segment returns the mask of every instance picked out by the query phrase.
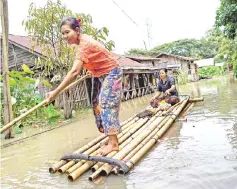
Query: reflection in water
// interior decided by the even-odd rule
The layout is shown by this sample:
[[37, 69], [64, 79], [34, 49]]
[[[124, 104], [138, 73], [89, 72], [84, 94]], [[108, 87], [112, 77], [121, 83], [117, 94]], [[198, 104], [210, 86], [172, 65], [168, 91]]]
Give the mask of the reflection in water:
[[[159, 188], [166, 189], [180, 188], [185, 189], [198, 189], [202, 188], [213, 189], [234, 189], [237, 185], [237, 97], [237, 81], [230, 76], [226, 76], [210, 80], [204, 80], [197, 83], [191, 83], [187, 85], [178, 87], [181, 94], [188, 94], [192, 96], [203, 96], [206, 101], [197, 103], [191, 113], [187, 118], [187, 122], [181, 122], [177, 121], [163, 137], [160, 142], [148, 153], [130, 173], [124, 176], [110, 176], [102, 185], [95, 185], [87, 180], [89, 174], [84, 175], [74, 183], [68, 182], [64, 175], [50, 175], [47, 170], [50, 165], [58, 159], [65, 153], [76, 150], [80, 146], [86, 143], [99, 135], [94, 123], [94, 119], [91, 112], [89, 115], [79, 115], [79, 121], [37, 136], [23, 142], [2, 149], [1, 158], [1, 176], [2, 188], [119, 188], [148, 188], [155, 189]], [[152, 95], [149, 95], [141, 98], [123, 102], [120, 116], [122, 120], [137, 112], [147, 106]]]

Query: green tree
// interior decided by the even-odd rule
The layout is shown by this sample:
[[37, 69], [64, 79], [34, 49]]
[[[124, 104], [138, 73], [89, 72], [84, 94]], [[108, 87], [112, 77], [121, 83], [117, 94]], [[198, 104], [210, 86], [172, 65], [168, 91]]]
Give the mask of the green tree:
[[137, 56], [149, 56], [149, 51], [141, 49], [131, 48], [133, 49], [131, 49], [127, 52], [125, 53], [126, 55]]
[[224, 27], [224, 32], [229, 38], [234, 39], [237, 35], [237, 1], [235, 0], [221, 0], [221, 4], [219, 8], [216, 13], [216, 26], [220, 27]]
[[221, 50], [222, 52], [221, 54], [225, 53], [225, 56], [227, 64], [229, 64], [233, 65], [234, 73], [237, 78], [237, 38], [237, 1], [235, 0], [221, 0], [221, 4], [219, 8], [216, 13], [216, 26], [220, 28], [224, 27], [224, 34], [231, 40], [229, 41], [226, 39], [221, 46]]
[[[32, 37], [34, 43], [33, 50], [36, 46], [40, 46], [42, 49], [43, 58], [38, 58], [36, 65], [41, 67], [40, 77], [45, 77], [51, 79], [51, 81], [59, 81], [63, 79], [63, 78], [71, 67], [75, 56], [75, 47], [69, 46], [61, 39], [60, 26], [61, 22], [64, 18], [73, 16], [82, 20], [81, 27], [82, 33], [90, 35], [95, 39], [99, 41], [104, 44], [107, 49], [111, 50], [114, 46], [114, 42], [107, 40], [109, 31], [105, 26], [99, 29], [92, 26], [93, 22], [91, 16], [81, 13], [74, 13], [70, 10], [58, 0], [57, 1], [49, 0], [44, 7], [37, 7], [33, 2], [30, 6], [28, 12], [29, 14], [26, 20], [24, 20], [22, 24], [23, 24], [28, 32]], [[73, 95], [67, 91], [67, 94], [64, 93], [64, 116], [67, 120], [72, 114], [73, 104]]]
[[198, 58], [211, 58], [215, 56], [216, 54], [216, 50], [217, 48], [215, 43], [211, 43], [205, 38], [200, 39], [202, 40], [190, 39], [184, 39], [175, 41], [170, 43], [166, 43], [155, 47], [149, 51], [147, 51], [139, 49], [132, 49], [126, 53], [128, 54], [126, 55], [141, 55], [156, 56], [161, 53], [163, 52], [171, 54], [189, 57]]
[[109, 30], [105, 27], [98, 29], [92, 26], [93, 23], [92, 18], [90, 15], [74, 13], [70, 10], [58, 0], [56, 2], [49, 0], [44, 7], [37, 7], [33, 2], [30, 6], [28, 10], [29, 14], [26, 20], [23, 21], [23, 24], [28, 33], [32, 36], [32, 40], [35, 42], [33, 48], [36, 46], [40, 46], [42, 49], [43, 58], [37, 60], [37, 65], [42, 66], [43, 70], [42, 75], [49, 76], [53, 73], [54, 75], [59, 74], [63, 77], [71, 67], [73, 62], [74, 54], [74, 48], [70, 47], [61, 39], [60, 26], [62, 20], [67, 17], [72, 16], [82, 19], [82, 24], [81, 28], [83, 33], [90, 35], [94, 38], [102, 43], [111, 51], [114, 46], [114, 41], [107, 41]]

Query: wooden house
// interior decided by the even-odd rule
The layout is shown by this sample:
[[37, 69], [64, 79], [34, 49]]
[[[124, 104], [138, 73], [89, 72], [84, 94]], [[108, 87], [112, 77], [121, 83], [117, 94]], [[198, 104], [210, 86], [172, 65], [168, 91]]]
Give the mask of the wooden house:
[[170, 72], [170, 74], [174, 74], [181, 70], [182, 71], [186, 74], [188, 75], [189, 80], [194, 81], [200, 80], [199, 79], [197, 69], [198, 68], [196, 63], [194, 62], [196, 59], [189, 57], [180, 56], [166, 53], [162, 53], [158, 55], [155, 57], [161, 59], [161, 64], [159, 64], [159, 67], [162, 68], [167, 68]]

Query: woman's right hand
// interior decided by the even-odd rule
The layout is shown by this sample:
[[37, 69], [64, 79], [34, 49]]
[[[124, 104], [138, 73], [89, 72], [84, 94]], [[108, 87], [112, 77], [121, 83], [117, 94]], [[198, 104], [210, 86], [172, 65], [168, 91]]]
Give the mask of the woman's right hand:
[[150, 102], [154, 101], [154, 100], [156, 97], [157, 96], [153, 96], [150, 101]]
[[92, 72], [91, 71], [87, 71], [86, 74], [87, 75], [90, 77], [92, 77]]

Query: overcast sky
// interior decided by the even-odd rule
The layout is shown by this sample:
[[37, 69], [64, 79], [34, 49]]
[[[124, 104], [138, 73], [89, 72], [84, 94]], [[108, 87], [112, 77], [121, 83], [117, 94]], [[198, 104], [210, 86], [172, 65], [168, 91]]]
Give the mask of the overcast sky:
[[[108, 27], [110, 31], [109, 38], [115, 41], [116, 46], [114, 51], [121, 54], [127, 51], [131, 48], [144, 48], [144, 44], [143, 41], [146, 41], [148, 49], [161, 44], [184, 38], [196, 38], [198, 39], [204, 35], [207, 30], [211, 28], [214, 23], [216, 10], [219, 5], [219, 0], [82, 0], [62, 0], [62, 3], [74, 12], [91, 14], [95, 26], [100, 27], [104, 26]], [[8, 0], [9, 10], [9, 32], [12, 34], [27, 35], [21, 23], [23, 19], [27, 18], [29, 4], [33, 2], [40, 6], [45, 5], [48, 0]], [[136, 24], [134, 24], [114, 3], [114, 1], [129, 15]], [[149, 28], [151, 39], [149, 44], [147, 34], [147, 28]], [[145, 24], [149, 22], [149, 27]]]

